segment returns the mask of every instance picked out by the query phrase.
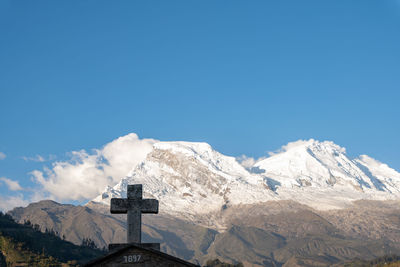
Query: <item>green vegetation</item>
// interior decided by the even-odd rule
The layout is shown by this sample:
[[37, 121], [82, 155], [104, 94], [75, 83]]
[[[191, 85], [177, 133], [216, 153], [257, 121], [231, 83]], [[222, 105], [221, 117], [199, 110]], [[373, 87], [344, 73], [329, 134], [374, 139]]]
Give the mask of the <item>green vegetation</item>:
[[97, 257], [101, 256], [105, 252], [95, 248], [92, 241], [86, 238], [84, 246], [77, 246], [69, 242], [62, 240], [53, 230], [48, 230], [44, 233], [41, 232], [39, 225], [33, 225], [28, 221], [23, 225], [16, 223], [10, 215], [0, 213], [0, 266], [6, 262], [7, 266], [75, 266]]
[[365, 260], [357, 259], [347, 263], [343, 264], [343, 267], [400, 267], [400, 256], [392, 255], [385, 255], [387, 256], [380, 257], [369, 261]]

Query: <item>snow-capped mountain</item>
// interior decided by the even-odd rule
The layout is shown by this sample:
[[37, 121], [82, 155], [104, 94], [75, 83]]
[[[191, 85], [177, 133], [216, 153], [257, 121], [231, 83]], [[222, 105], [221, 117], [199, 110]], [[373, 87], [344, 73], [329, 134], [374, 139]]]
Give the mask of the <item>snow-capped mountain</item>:
[[267, 187], [262, 176], [250, 173], [233, 158], [223, 155], [212, 149], [210, 145], [203, 143], [177, 142], [159, 142], [154, 145], [153, 151], [149, 153], [144, 161], [136, 167], [114, 187], [107, 187], [105, 191], [92, 201], [101, 202], [108, 205], [111, 197], [126, 197], [126, 185], [141, 183], [144, 187], [144, 196], [160, 199], [160, 210], [169, 213], [186, 213], [190, 215], [203, 214], [213, 211], [220, 210], [228, 206], [243, 203], [254, 203], [263, 200], [271, 200], [276, 199], [275, 193]]
[[365, 155], [351, 160], [347, 155], [345, 149], [329, 141], [321, 142], [311, 139], [307, 141], [297, 141], [284, 146], [281, 151], [274, 153], [269, 157], [258, 162], [253, 167], [276, 186], [276, 191], [283, 199], [292, 199], [319, 209], [339, 208], [348, 205], [352, 200], [363, 199], [375, 199], [380, 200], [400, 198], [400, 173], [377, 161]]
[[281, 152], [268, 158], [256, 163], [254, 167], [264, 170], [264, 175], [278, 181], [284, 187], [294, 188], [295, 187], [306, 187], [325, 188], [334, 186], [341, 187], [351, 187], [359, 191], [372, 192], [378, 191], [387, 192], [399, 193], [400, 185], [400, 178], [399, 173], [385, 165], [365, 155], [353, 160], [347, 157], [345, 149], [331, 142], [319, 142], [312, 139], [308, 141], [299, 141], [291, 144]]
[[297, 141], [284, 146], [281, 151], [255, 163], [250, 170], [244, 168], [235, 158], [223, 155], [213, 149], [207, 143], [177, 142], [161, 142], [155, 143], [152, 150], [143, 162], [133, 168], [131, 172], [113, 187], [107, 187], [104, 192], [92, 201], [109, 205], [111, 197], [125, 197], [127, 184], [143, 183], [145, 197], [153, 197], [160, 200], [160, 211], [171, 214], [185, 214], [191, 217], [219, 211], [233, 205], [258, 203], [274, 200], [282, 200], [291, 199], [318, 209], [340, 208], [349, 204], [352, 200], [363, 199], [400, 199], [400, 173], [377, 161], [365, 155], [355, 159], [350, 159], [346, 154], [345, 149], [329, 141], [321, 142], [312, 139], [307, 141]]

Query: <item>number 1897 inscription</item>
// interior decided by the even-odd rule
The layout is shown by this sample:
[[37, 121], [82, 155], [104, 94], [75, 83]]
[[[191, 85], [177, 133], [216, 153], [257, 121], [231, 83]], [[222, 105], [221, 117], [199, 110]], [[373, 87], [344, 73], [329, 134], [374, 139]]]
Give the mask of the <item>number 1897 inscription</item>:
[[132, 263], [139, 262], [141, 259], [141, 255], [126, 255], [128, 256], [123, 256], [125, 264], [126, 263]]

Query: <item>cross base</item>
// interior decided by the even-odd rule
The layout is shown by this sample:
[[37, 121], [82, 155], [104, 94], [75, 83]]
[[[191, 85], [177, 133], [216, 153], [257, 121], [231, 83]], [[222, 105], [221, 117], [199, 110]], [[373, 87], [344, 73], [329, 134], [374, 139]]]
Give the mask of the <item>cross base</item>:
[[113, 244], [109, 244], [109, 248], [108, 246], [109, 252], [115, 251], [121, 249], [130, 245], [134, 245], [148, 249], [152, 249], [155, 250], [160, 251], [160, 243], [117, 243]]

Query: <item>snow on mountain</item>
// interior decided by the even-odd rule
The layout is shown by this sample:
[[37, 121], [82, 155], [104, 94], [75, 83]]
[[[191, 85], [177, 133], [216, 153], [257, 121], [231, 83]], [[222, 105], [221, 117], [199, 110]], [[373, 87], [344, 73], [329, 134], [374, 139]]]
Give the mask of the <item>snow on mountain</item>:
[[269, 189], [260, 175], [250, 173], [233, 158], [223, 155], [212, 149], [210, 145], [203, 143], [177, 142], [160, 142], [153, 145], [153, 151], [149, 153], [144, 161], [135, 168], [113, 188], [107, 187], [105, 191], [92, 201], [109, 204], [112, 197], [125, 197], [127, 184], [144, 184], [144, 197], [153, 197], [160, 200], [160, 210], [171, 214], [180, 213], [185, 213], [189, 215], [204, 214], [214, 211], [218, 211], [232, 205], [243, 203], [254, 203], [263, 200], [271, 200], [276, 199], [275, 194]]
[[394, 193], [398, 193], [400, 188], [400, 173], [395, 170], [391, 168], [386, 164], [380, 162], [366, 155], [362, 155], [358, 158], [354, 160], [358, 165], [371, 180], [378, 189]]
[[346, 154], [346, 150], [330, 141], [320, 142], [312, 139], [307, 141], [299, 141], [291, 143], [283, 147], [281, 151], [256, 163], [253, 168], [257, 168], [263, 175], [275, 183], [277, 193], [283, 198], [293, 199], [319, 209], [325, 209], [342, 207], [349, 203], [349, 201], [359, 199], [391, 199], [400, 197], [400, 174], [386, 165], [381, 164], [375, 160], [367, 156], [362, 156], [357, 159], [350, 159]]
[[332, 142], [319, 142], [312, 139], [308, 141], [300, 141], [289, 144], [289, 148], [268, 158], [256, 163], [254, 167], [265, 170], [264, 175], [276, 180], [284, 187], [331, 187], [336, 185], [345, 186], [350, 186], [358, 190], [365, 190], [369, 189], [380, 190], [385, 190], [386, 188], [381, 186], [373, 179], [362, 171], [356, 162], [347, 157], [345, 149], [340, 147]]
[[161, 142], [153, 144], [153, 149], [142, 163], [138, 165], [114, 187], [107, 187], [104, 192], [92, 201], [109, 205], [111, 197], [126, 197], [126, 185], [140, 183], [144, 185], [144, 191], [145, 197], [153, 197], [160, 200], [160, 211], [170, 214], [185, 214], [190, 217], [220, 211], [231, 205], [256, 203], [274, 200], [291, 199], [318, 209], [340, 208], [350, 204], [352, 200], [361, 199], [400, 199], [400, 173], [377, 161], [367, 156], [361, 156], [356, 159], [350, 159], [346, 154], [345, 149], [329, 141], [321, 142], [312, 139], [307, 141], [297, 141], [284, 146], [281, 151], [255, 163], [250, 172], [237, 162], [235, 158], [223, 155], [213, 149], [206, 143], [182, 142]]

